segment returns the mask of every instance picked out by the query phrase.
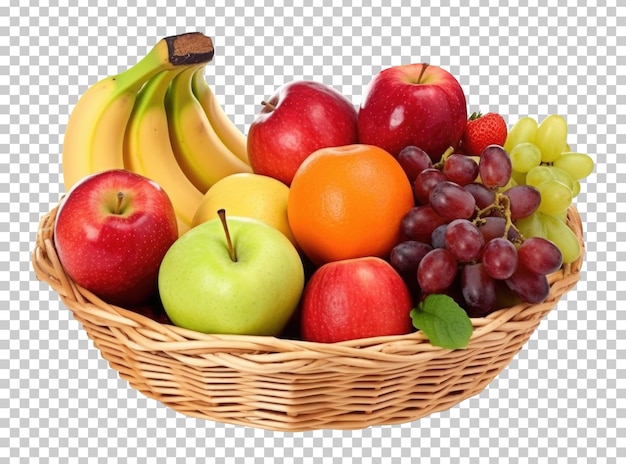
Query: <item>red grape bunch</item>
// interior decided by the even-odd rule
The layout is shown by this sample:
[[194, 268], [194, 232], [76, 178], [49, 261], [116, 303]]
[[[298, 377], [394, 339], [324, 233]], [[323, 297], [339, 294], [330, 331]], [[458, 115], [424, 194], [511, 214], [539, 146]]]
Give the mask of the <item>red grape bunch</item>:
[[538, 303], [546, 299], [550, 289], [547, 276], [560, 268], [563, 262], [561, 251], [553, 242], [541, 237], [523, 237], [515, 225], [516, 220], [530, 216], [538, 209], [542, 197], [538, 189], [530, 185], [517, 185], [511, 181], [511, 161], [506, 151], [500, 145], [488, 145], [477, 158], [447, 151], [438, 163], [433, 164], [427, 154], [415, 146], [406, 147], [397, 157], [413, 184], [416, 205], [404, 216], [401, 227], [405, 239], [391, 251], [390, 262], [416, 291], [420, 300], [429, 294], [442, 293], [452, 296], [473, 317], [483, 316], [497, 309], [520, 301]]

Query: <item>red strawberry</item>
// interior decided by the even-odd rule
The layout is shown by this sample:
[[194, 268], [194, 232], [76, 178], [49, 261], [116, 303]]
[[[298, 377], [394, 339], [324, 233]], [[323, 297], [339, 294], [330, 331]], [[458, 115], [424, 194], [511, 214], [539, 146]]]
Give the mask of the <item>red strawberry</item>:
[[471, 155], [480, 155], [488, 145], [495, 144], [502, 146], [504, 145], [508, 132], [507, 124], [501, 115], [494, 113], [488, 113], [484, 115], [474, 112], [469, 118], [464, 132], [462, 137], [461, 146], [464, 152]]

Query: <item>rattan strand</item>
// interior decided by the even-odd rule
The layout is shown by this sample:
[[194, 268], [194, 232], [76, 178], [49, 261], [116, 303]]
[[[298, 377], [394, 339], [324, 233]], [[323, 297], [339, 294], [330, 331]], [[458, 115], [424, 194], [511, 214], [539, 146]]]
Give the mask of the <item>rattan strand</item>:
[[[133, 388], [183, 414], [197, 418], [282, 431], [300, 431], [320, 429], [359, 429], [371, 426], [409, 422], [452, 407], [464, 400], [481, 392], [512, 360], [523, 347], [544, 317], [579, 280], [584, 253], [576, 261], [550, 276], [551, 291], [547, 301], [536, 305], [524, 304], [500, 310], [484, 318], [472, 318], [474, 331], [468, 347], [462, 350], [447, 350], [432, 346], [421, 332], [400, 336], [380, 337], [330, 344], [317, 343], [273, 337], [203, 334], [158, 322], [131, 311], [108, 304], [74, 283], [67, 275], [57, 257], [53, 243], [55, 208], [42, 218], [32, 256], [33, 267], [38, 279], [47, 282], [82, 325], [103, 357]], [[582, 224], [577, 209], [569, 207], [568, 223], [584, 249]]]

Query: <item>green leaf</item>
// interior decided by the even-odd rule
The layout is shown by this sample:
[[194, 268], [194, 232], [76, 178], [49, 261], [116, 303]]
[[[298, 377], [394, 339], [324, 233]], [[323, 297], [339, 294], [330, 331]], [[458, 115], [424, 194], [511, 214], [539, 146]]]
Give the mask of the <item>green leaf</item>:
[[430, 341], [432, 345], [450, 349], [466, 348], [473, 331], [473, 327], [470, 319], [467, 314], [451, 297], [441, 294], [430, 294], [416, 308], [412, 309], [410, 315], [412, 319], [414, 327], [423, 331]]

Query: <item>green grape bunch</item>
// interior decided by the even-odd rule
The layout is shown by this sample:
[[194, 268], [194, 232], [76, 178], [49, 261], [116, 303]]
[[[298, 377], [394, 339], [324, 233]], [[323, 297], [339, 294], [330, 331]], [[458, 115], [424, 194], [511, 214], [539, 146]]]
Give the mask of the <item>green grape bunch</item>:
[[552, 241], [560, 248], [563, 255], [563, 262], [568, 263], [577, 259], [581, 251], [577, 238], [566, 224], [567, 210], [581, 190], [580, 182], [591, 174], [595, 166], [593, 159], [587, 154], [572, 151], [567, 142], [568, 129], [565, 117], [552, 113], [539, 124], [534, 118], [527, 116], [520, 119], [514, 124], [508, 133], [504, 148], [509, 155], [512, 167], [511, 180], [518, 185], [528, 185], [537, 189], [541, 195], [541, 201], [536, 211], [531, 215], [515, 222], [518, 229], [525, 237], [539, 236]]

